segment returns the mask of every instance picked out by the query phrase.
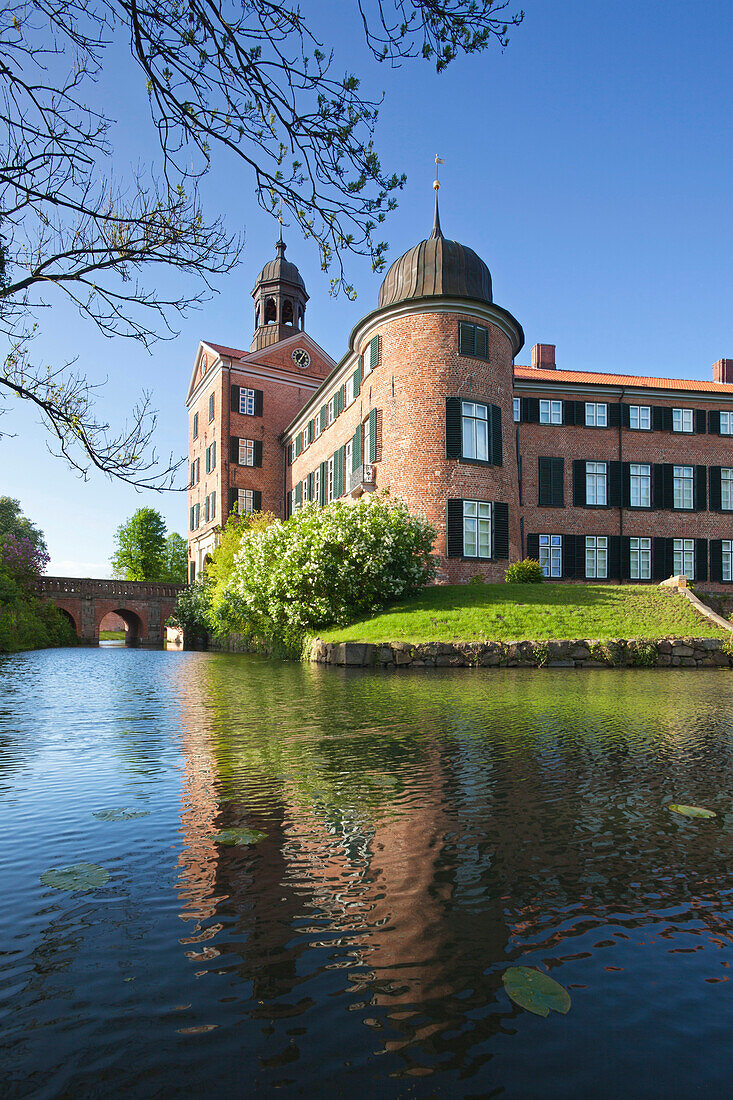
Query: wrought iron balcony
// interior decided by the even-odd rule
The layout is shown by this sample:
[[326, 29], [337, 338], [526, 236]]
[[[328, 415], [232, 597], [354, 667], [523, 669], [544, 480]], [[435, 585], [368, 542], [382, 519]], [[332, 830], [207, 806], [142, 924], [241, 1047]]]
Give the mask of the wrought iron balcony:
[[358, 496], [365, 491], [372, 491], [375, 486], [375, 467], [371, 464], [362, 464], [352, 471], [347, 471], [347, 492], [352, 495]]

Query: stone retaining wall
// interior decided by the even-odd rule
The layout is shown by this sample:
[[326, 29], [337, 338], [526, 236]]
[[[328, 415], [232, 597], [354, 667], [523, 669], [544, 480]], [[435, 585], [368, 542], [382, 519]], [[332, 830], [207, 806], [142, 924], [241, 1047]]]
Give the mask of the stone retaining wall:
[[468, 643], [397, 643], [375, 644], [352, 642], [330, 643], [315, 638], [310, 651], [310, 662], [346, 666], [387, 668], [398, 667], [526, 667], [541, 668], [668, 667], [733, 667], [733, 655], [724, 652], [723, 646], [731, 644], [720, 639], [676, 637], [658, 640], [638, 639], [535, 641]]

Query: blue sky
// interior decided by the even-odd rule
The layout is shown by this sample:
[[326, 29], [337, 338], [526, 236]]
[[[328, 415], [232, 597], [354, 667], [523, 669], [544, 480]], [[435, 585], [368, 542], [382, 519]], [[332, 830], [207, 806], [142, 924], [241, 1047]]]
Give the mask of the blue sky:
[[[560, 367], [710, 379], [713, 360], [733, 356], [733, 190], [731, 186], [733, 4], [719, 0], [693, 5], [671, 2], [599, 4], [580, 0], [525, 0], [525, 19], [504, 53], [493, 47], [481, 56], [458, 60], [440, 77], [422, 60], [393, 70], [369, 60], [351, 4], [333, 5], [321, 0], [303, 6], [344, 67], [360, 73], [363, 92], [385, 94], [376, 141], [384, 166], [409, 175], [398, 209], [386, 223], [390, 262], [431, 230], [435, 152], [447, 160], [441, 171], [441, 219], [444, 233], [473, 247], [492, 269], [495, 300], [518, 316], [528, 339], [522, 362], [535, 342], [555, 343]], [[223, 215], [230, 230], [246, 233], [245, 262], [217, 285], [217, 297], [179, 322], [180, 335], [148, 352], [133, 342], [107, 339], [62, 303], [42, 312], [38, 346], [52, 362], [75, 358], [92, 381], [108, 379], [99, 408], [114, 420], [144, 386], [152, 389], [159, 414], [157, 450], [183, 454], [186, 444], [185, 392], [198, 339], [247, 348], [252, 337], [252, 279], [273, 253], [277, 228], [255, 203], [252, 180], [233, 159], [218, 158], [204, 189], [208, 213]], [[32, 410], [14, 400], [0, 424], [0, 468], [0, 493], [20, 498], [23, 510], [45, 530], [52, 557], [49, 573], [108, 576], [115, 529], [139, 506], [160, 507], [170, 528], [186, 534], [186, 495], [142, 493], [97, 475], [83, 483], [46, 451], [46, 436]], [[367, 260], [354, 259], [349, 273], [359, 293], [356, 303], [332, 298], [312, 245], [285, 229], [289, 258], [299, 265], [310, 294], [305, 328], [338, 360], [352, 325], [375, 305], [381, 276], [372, 274]], [[101, 101], [115, 118], [116, 169], [156, 157], [141, 77], [123, 57], [110, 58], [98, 88]]]

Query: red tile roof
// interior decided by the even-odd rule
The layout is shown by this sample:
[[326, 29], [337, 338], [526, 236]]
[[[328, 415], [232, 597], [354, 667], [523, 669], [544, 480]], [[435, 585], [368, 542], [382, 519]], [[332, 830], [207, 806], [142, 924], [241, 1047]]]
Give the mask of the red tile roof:
[[658, 378], [654, 377], [579, 371], [544, 369], [515, 365], [514, 372], [516, 380], [530, 380], [540, 382], [573, 383], [624, 386], [641, 388], [678, 390], [697, 392], [709, 392], [733, 395], [733, 385], [708, 381], [684, 379]]
[[208, 341], [202, 341], [205, 345], [213, 350], [218, 354], [233, 358], [241, 358], [249, 353], [242, 350], [219, 345]]

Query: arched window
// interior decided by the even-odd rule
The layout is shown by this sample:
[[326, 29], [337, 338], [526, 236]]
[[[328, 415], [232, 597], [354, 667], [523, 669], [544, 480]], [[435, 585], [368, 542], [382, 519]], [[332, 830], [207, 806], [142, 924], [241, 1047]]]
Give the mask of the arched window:
[[260, 327], [260, 305], [258, 304], [256, 308], [255, 321], [255, 326], [256, 328]]
[[275, 323], [277, 319], [275, 302], [273, 298], [267, 298], [265, 304], [265, 324]]
[[303, 330], [304, 313], [302, 305], [298, 312], [298, 325], [299, 329]]
[[293, 325], [293, 304], [290, 299], [286, 299], [283, 306], [282, 321], [285, 324]]

